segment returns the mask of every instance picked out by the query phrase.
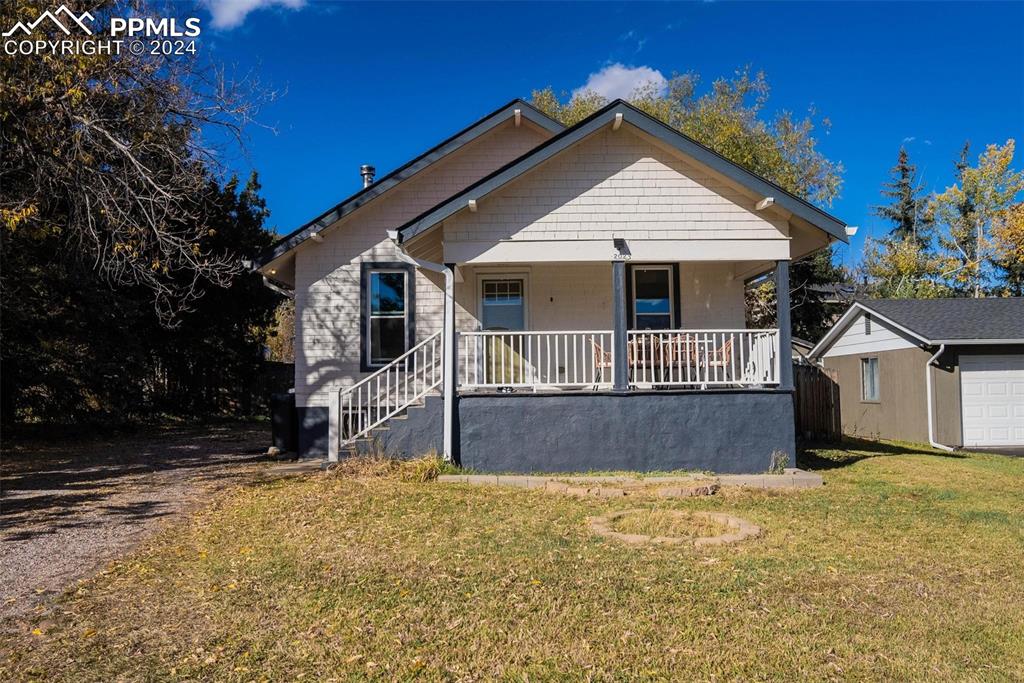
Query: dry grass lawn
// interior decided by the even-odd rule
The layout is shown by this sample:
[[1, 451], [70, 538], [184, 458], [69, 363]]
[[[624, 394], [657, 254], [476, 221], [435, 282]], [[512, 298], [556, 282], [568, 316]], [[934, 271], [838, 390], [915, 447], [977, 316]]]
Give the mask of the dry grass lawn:
[[736, 545], [696, 550], [689, 547], [631, 547], [590, 535], [584, 520], [591, 515], [638, 505], [638, 500], [579, 499], [534, 491], [405, 481], [393, 471], [375, 477], [317, 476], [236, 489], [218, 496], [207, 510], [160, 534], [145, 548], [64, 596], [53, 613], [16, 628], [0, 645], [0, 679], [76, 681], [155, 680], [532, 680], [842, 679], [847, 680], [1021, 680], [1024, 669], [1024, 460], [991, 455], [947, 456], [894, 445], [809, 452], [803, 464], [823, 470], [827, 485], [821, 489], [782, 493], [725, 489], [714, 497], [648, 501], [659, 509], [728, 511], [764, 527], [763, 537]]

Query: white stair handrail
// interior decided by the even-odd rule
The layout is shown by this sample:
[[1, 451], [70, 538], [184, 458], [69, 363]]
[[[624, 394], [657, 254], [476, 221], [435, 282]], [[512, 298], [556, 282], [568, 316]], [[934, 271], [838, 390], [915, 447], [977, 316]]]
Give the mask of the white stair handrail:
[[338, 393], [338, 422], [340, 441], [343, 445], [365, 436], [372, 430], [404, 410], [424, 396], [443, 384], [443, 361], [441, 334], [438, 330], [395, 359], [355, 384], [340, 389]]

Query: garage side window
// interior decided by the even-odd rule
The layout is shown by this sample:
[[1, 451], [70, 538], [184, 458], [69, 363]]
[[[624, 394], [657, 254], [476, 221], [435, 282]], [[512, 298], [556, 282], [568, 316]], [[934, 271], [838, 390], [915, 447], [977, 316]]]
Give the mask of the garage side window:
[[877, 356], [870, 358], [861, 358], [861, 365], [862, 401], [879, 401], [879, 369]]

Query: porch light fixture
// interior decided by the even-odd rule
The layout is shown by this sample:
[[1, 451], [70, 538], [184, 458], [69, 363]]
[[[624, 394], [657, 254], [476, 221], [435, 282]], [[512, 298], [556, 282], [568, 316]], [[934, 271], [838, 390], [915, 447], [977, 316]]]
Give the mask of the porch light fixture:
[[471, 200], [468, 200], [468, 207], [470, 211], [474, 213], [477, 212], [477, 200], [473, 199], [469, 199]]

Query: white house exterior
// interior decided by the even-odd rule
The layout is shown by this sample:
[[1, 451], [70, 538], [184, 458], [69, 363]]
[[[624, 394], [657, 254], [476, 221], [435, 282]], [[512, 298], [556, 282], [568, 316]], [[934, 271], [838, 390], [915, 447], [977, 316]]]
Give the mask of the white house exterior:
[[792, 373], [789, 361], [788, 297], [780, 297], [778, 330], [745, 330], [744, 287], [750, 279], [774, 272], [780, 292], [788, 292], [788, 263], [846, 237], [843, 223], [723, 158], [623, 102], [617, 100], [569, 130], [517, 99], [283, 239], [264, 256], [259, 270], [272, 282], [294, 290], [296, 305], [296, 397], [302, 422], [301, 451], [336, 458], [370, 443], [407, 454], [433, 447], [472, 468], [493, 471], [698, 468], [725, 471], [765, 470], [774, 450], [793, 454]]

